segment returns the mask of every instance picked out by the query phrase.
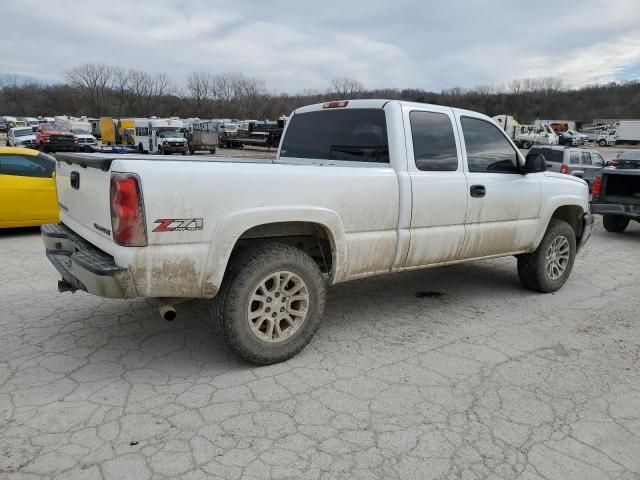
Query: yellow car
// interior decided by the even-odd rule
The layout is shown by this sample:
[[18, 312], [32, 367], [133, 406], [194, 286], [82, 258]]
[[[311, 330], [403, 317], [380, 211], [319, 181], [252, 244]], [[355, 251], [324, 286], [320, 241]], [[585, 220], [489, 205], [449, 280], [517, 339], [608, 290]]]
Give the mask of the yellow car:
[[0, 147], [0, 228], [36, 226], [49, 223], [58, 223], [59, 217], [55, 180], [55, 159], [51, 156], [32, 149], [9, 147]]

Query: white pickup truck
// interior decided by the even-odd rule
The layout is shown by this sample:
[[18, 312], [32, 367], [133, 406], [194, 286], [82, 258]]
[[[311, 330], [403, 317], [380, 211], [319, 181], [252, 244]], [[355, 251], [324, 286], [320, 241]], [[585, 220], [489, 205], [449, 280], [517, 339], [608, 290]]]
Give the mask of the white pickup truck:
[[100, 296], [116, 298], [156, 297], [164, 319], [175, 319], [174, 303], [190, 298], [212, 298], [212, 319], [230, 348], [249, 361], [264, 365], [285, 360], [300, 352], [315, 333], [324, 309], [326, 286], [392, 272], [512, 255], [517, 257], [518, 275], [525, 286], [544, 293], [558, 290], [569, 277], [577, 250], [590, 238], [593, 220], [589, 210], [587, 184], [580, 178], [547, 171], [543, 156], [534, 153], [525, 159], [496, 123], [482, 114], [447, 107], [382, 100], [334, 101], [296, 109], [287, 125], [275, 160], [193, 157], [177, 161], [167, 157], [144, 155], [58, 154], [56, 182], [62, 222], [41, 228], [48, 258], [62, 275], [59, 291], [83, 290]]

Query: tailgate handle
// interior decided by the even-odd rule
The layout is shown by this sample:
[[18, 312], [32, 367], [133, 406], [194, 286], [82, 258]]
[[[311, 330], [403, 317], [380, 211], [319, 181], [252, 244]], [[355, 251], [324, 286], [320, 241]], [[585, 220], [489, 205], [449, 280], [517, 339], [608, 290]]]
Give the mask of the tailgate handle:
[[70, 181], [71, 187], [77, 190], [79, 189], [80, 183], [80, 175], [78, 171], [72, 171], [70, 175]]

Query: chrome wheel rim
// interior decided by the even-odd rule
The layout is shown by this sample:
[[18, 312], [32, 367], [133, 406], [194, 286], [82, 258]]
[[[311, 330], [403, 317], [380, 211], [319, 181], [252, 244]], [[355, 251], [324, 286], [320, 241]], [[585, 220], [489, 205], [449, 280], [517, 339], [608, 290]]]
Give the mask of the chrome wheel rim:
[[251, 295], [248, 307], [247, 318], [251, 330], [256, 337], [264, 342], [273, 343], [282, 342], [294, 335], [301, 327], [307, 317], [309, 305], [309, 291], [303, 279], [295, 273], [288, 271], [278, 271], [268, 275], [259, 282]]
[[548, 277], [553, 280], [556, 280], [564, 274], [568, 266], [570, 255], [570, 245], [568, 239], [564, 236], [559, 236], [552, 241], [547, 253], [545, 266]]

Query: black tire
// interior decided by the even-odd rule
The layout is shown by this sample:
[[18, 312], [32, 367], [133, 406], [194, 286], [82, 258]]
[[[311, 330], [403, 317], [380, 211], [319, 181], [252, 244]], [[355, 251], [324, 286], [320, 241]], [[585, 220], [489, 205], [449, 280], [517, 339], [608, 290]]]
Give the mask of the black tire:
[[[239, 252], [231, 259], [219, 292], [212, 302], [212, 319], [215, 329], [219, 332], [230, 349], [248, 362], [261, 365], [277, 363], [291, 358], [297, 354], [308, 344], [318, 328], [324, 309], [326, 298], [326, 283], [320, 270], [312, 258], [297, 248], [277, 243], [265, 243]], [[252, 331], [247, 316], [251, 296], [262, 281], [271, 274], [280, 271], [291, 272], [300, 277], [305, 284], [309, 297], [306, 317], [297, 330], [284, 340], [274, 343], [270, 343], [259, 338]]]
[[164, 154], [163, 150], [161, 146], [159, 146], [158, 149], [158, 153], [159, 155], [163, 155]]
[[8, 140], [6, 142], [6, 146], [9, 147], [11, 146]]
[[144, 149], [142, 143], [139, 143], [138, 148], [139, 152], [142, 154], [144, 154]]
[[[536, 251], [528, 254], [519, 255], [517, 261], [518, 275], [522, 284], [529, 289], [544, 293], [554, 292], [558, 290], [562, 287], [569, 277], [573, 266], [576, 254], [576, 237], [573, 228], [566, 222], [556, 219], [552, 219], [542, 240]], [[569, 256], [564, 271], [559, 277], [554, 279], [547, 273], [546, 264], [547, 256], [553, 242], [563, 236], [567, 239], [569, 247]]]
[[599, 146], [604, 147], [608, 144], [607, 143], [605, 140], [601, 140], [599, 141], [598, 142]]
[[530, 149], [531, 147], [531, 143], [528, 141], [523, 141], [522, 144], [522, 148], [525, 149]]
[[618, 215], [607, 214], [603, 216], [603, 226], [608, 232], [612, 232], [619, 233], [624, 231], [630, 223], [630, 218]]
[[210, 153], [213, 154], [215, 154], [216, 153], [216, 149], [214, 148], [212, 149], [210, 149]]

